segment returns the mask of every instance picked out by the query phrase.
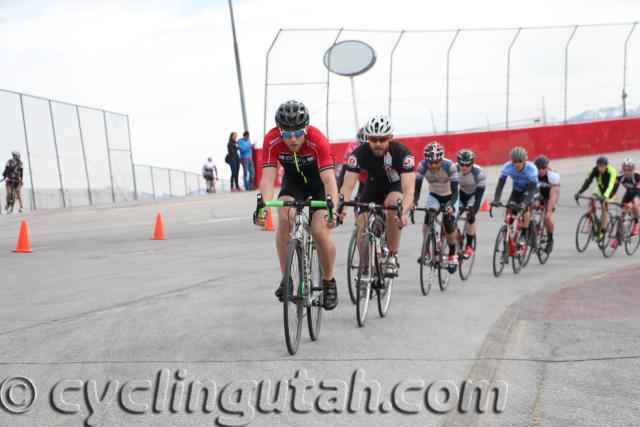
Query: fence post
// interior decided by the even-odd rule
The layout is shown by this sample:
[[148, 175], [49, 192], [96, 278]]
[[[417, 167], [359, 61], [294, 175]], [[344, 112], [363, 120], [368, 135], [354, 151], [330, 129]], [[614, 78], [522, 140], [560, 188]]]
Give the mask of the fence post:
[[55, 128], [54, 120], [52, 110], [52, 104], [51, 100], [48, 100], [48, 104], [49, 108], [50, 116], [52, 131], [54, 145], [54, 149], [56, 154], [56, 160], [59, 174], [60, 196], [61, 194], [62, 208], [66, 207], [63, 183], [61, 170], [60, 163], [60, 159]]
[[87, 182], [87, 187], [89, 202], [90, 205], [93, 205], [91, 189], [87, 161], [86, 153], [84, 144], [84, 140], [82, 128], [78, 105], [75, 106], [80, 138], [82, 152], [85, 171]]
[[137, 186], [134, 163], [132, 156], [132, 151], [131, 138], [129, 121], [129, 117], [130, 116], [126, 115], [127, 128], [129, 144], [129, 149], [131, 165], [133, 176], [134, 195], [134, 199], [137, 200], [138, 198]]
[[623, 117], [627, 117], [626, 106], [626, 100], [627, 96], [626, 89], [626, 82], [627, 60], [627, 53], [628, 43], [631, 36], [634, 31], [636, 26], [638, 22], [636, 20], [633, 24], [631, 29], [626, 38], [624, 48], [624, 56], [623, 79], [622, 99], [623, 103]]
[[[327, 67], [327, 71], [326, 90], [327, 90], [326, 97], [326, 110], [325, 114], [326, 130], [326, 135], [327, 139], [330, 139], [329, 132], [329, 111], [330, 89], [330, 67], [332, 54], [330, 52]], [[333, 42], [332, 47], [335, 45], [343, 30], [343, 28], [340, 28]]]
[[149, 166], [150, 170], [151, 179], [152, 191], [153, 196], [154, 200], [156, 198], [156, 194], [154, 178], [153, 170], [153, 166]]
[[189, 194], [188, 188], [187, 185], [187, 175], [186, 171], [183, 171], [184, 180], [185, 192], [185, 196], [188, 196]]
[[449, 97], [450, 83], [450, 53], [457, 38], [461, 30], [462, 29], [458, 29], [455, 34], [451, 42], [447, 51], [446, 70], [446, 129], [445, 133], [449, 133], [449, 103], [450, 95]]
[[108, 158], [108, 162], [110, 177], [111, 186], [112, 200], [115, 204], [115, 194], [113, 174], [112, 170], [111, 157], [110, 159], [111, 153], [107, 126], [106, 117], [106, 113], [103, 109], [103, 118], [105, 133], [107, 149]]
[[505, 128], [509, 128], [509, 108], [510, 86], [510, 66], [511, 52], [512, 48], [522, 29], [520, 26], [517, 31], [508, 48], [507, 61], [507, 70], [506, 93], [506, 115]]
[[33, 182], [33, 177], [28, 140], [26, 122], [24, 111], [23, 95], [19, 94], [20, 105], [21, 107], [21, 111], [25, 141], [25, 145], [27, 153], [27, 160], [29, 168], [29, 174], [31, 189], [31, 194], [32, 210], [37, 210], [36, 206], [35, 195], [35, 190]]
[[265, 77], [265, 89], [264, 100], [263, 123], [263, 134], [264, 136], [266, 133], [267, 107], [268, 91], [269, 63], [269, 59], [271, 51], [277, 40], [279, 36], [283, 29], [279, 29], [266, 54]]
[[391, 116], [392, 98], [392, 86], [393, 62], [394, 56], [396, 49], [402, 38], [405, 31], [406, 30], [402, 30], [399, 35], [392, 49], [390, 56], [390, 61], [389, 82], [388, 111], [388, 115]]
[[167, 168], [167, 172], [169, 187], [169, 196], [172, 197], [173, 197], [172, 183], [171, 180], [171, 172], [169, 168]]
[[575, 25], [573, 30], [565, 46], [565, 60], [564, 83], [564, 123], [567, 124], [567, 103], [568, 81], [568, 52], [569, 46], [579, 26], [580, 25]]

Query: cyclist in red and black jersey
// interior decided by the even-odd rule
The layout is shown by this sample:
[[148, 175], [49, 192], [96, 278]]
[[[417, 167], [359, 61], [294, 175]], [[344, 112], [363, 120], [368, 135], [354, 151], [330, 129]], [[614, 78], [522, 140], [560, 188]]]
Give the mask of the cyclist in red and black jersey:
[[[263, 146], [263, 166], [260, 191], [265, 201], [273, 200], [277, 161], [285, 168], [280, 191], [277, 198], [284, 201], [305, 200], [310, 196], [315, 200], [324, 200], [327, 194], [332, 196], [332, 200], [339, 200], [332, 156], [327, 138], [317, 129], [309, 124], [309, 112], [304, 104], [293, 99], [280, 105], [276, 113], [275, 120], [277, 125], [265, 135]], [[335, 245], [331, 239], [329, 230], [337, 225], [336, 220], [329, 221], [325, 218], [326, 210], [314, 208], [311, 220], [311, 231], [318, 250], [318, 255], [324, 276], [323, 280], [324, 290], [324, 308], [328, 310], [335, 308], [338, 302], [336, 283], [333, 273], [336, 251]], [[295, 210], [288, 208], [278, 208], [279, 219], [276, 236], [276, 243], [281, 269], [284, 275], [287, 252], [287, 246], [290, 236], [291, 228], [295, 223]], [[284, 286], [282, 282], [276, 292], [276, 296], [281, 300], [284, 294]], [[266, 219], [266, 213], [256, 220], [257, 225], [263, 226]]]
[[[627, 158], [622, 161], [622, 171], [617, 177], [613, 188], [611, 192], [611, 198], [613, 198], [617, 192], [619, 186], [625, 187], [626, 191], [622, 198], [621, 203], [624, 205], [632, 203], [633, 224], [631, 232], [632, 237], [638, 235], [640, 231], [639, 216], [640, 218], [640, 173], [636, 172], [635, 163], [632, 159]], [[617, 238], [611, 242], [612, 247], [616, 247], [618, 243]]]
[[[401, 228], [407, 224], [413, 201], [415, 181], [415, 160], [409, 149], [400, 143], [393, 141], [393, 134], [394, 128], [389, 117], [385, 115], [375, 115], [366, 124], [364, 129], [369, 144], [358, 146], [348, 158], [345, 165], [347, 169], [341, 191], [346, 201], [350, 198], [358, 178], [359, 173], [364, 170], [369, 174], [359, 201], [365, 203], [373, 202], [377, 204], [395, 205], [398, 198], [402, 199], [403, 211], [402, 219], [392, 215], [387, 216], [386, 230], [389, 248], [389, 255], [386, 265], [385, 276], [395, 276], [398, 270], [397, 253], [399, 249], [401, 234]], [[359, 215], [358, 222], [358, 230], [364, 230], [366, 222], [365, 215]], [[346, 210], [342, 212], [342, 219], [346, 216]], [[359, 232], [358, 239], [360, 245], [361, 236]]]

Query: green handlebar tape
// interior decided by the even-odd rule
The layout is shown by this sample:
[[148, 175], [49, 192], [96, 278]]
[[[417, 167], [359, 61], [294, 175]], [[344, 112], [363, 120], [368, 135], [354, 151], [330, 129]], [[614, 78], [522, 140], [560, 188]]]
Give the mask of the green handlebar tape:
[[325, 201], [319, 201], [313, 200], [310, 202], [310, 206], [313, 208], [327, 208], [327, 202]]
[[273, 201], [268, 201], [264, 202], [266, 208], [267, 207], [283, 207], [284, 205], [284, 201], [279, 200], [275, 200]]

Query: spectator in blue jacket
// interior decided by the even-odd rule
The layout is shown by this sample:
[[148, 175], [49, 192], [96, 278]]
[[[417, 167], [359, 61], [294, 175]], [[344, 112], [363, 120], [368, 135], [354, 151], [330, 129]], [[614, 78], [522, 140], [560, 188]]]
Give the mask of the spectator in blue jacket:
[[245, 131], [242, 138], [237, 141], [240, 155], [240, 159], [243, 170], [243, 177], [245, 190], [250, 190], [254, 189], [253, 183], [254, 179], [254, 166], [252, 156], [252, 151], [255, 145], [255, 143], [250, 142], [250, 135], [248, 131]]

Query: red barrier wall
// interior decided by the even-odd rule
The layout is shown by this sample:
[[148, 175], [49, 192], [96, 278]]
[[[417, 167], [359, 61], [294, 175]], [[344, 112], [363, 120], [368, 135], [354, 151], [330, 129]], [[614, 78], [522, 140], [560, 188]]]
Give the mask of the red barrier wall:
[[[519, 145], [525, 147], [531, 160], [541, 153], [553, 159], [627, 150], [640, 149], [640, 118], [621, 119], [561, 125], [542, 126], [507, 130], [407, 137], [397, 137], [398, 141], [406, 145], [419, 160], [423, 158], [423, 148], [428, 142], [435, 140], [444, 145], [447, 158], [454, 159], [458, 149], [469, 148], [475, 151], [478, 163], [482, 165], [500, 164], [508, 160], [508, 154], [512, 147]], [[341, 164], [348, 142], [330, 144], [336, 163]], [[261, 170], [261, 153], [258, 152], [256, 166], [256, 182], [258, 182]]]

